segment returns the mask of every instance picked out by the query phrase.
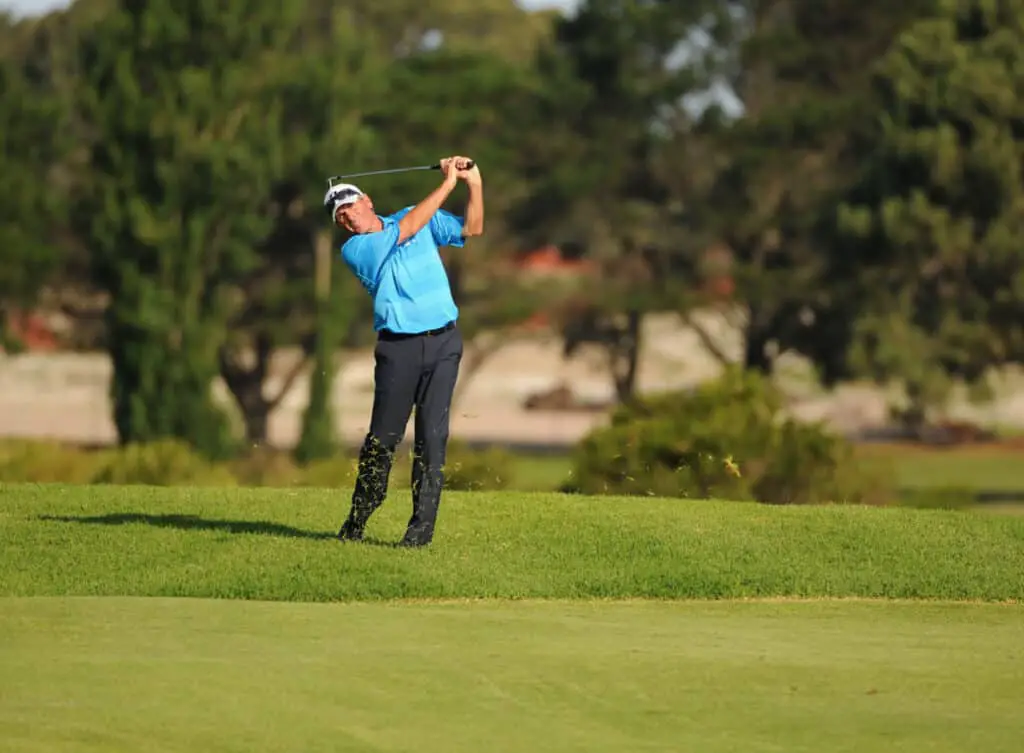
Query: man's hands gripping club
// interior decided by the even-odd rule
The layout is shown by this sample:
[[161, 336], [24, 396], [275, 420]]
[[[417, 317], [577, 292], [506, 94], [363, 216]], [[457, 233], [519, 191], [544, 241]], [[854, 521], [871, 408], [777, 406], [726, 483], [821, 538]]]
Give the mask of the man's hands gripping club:
[[464, 180], [469, 188], [470, 196], [463, 231], [463, 236], [480, 235], [483, 230], [483, 211], [482, 180], [478, 166], [466, 167], [473, 162], [464, 156], [452, 156], [440, 160], [441, 171], [445, 175], [442, 184], [406, 214], [399, 222], [399, 243], [410, 238], [426, 225], [447, 199], [459, 180]]

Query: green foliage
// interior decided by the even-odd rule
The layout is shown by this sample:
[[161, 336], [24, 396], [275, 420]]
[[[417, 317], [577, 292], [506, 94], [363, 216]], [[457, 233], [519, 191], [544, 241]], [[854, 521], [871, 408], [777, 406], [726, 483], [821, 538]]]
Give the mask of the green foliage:
[[0, 443], [0, 481], [28, 483], [98, 484], [118, 484], [235, 486], [236, 481], [225, 466], [212, 463], [198, 454], [186, 443], [174, 439], [145, 444], [129, 444], [115, 449], [94, 451], [50, 441], [21, 441]]
[[875, 70], [875, 137], [859, 179], [837, 211], [837, 273], [858, 281], [860, 309], [851, 355], [859, 371], [881, 382], [896, 381], [906, 387], [905, 417], [914, 424], [925, 420], [930, 409], [941, 408], [955, 383], [961, 380], [983, 396], [989, 369], [1024, 359], [1024, 255], [1020, 242], [1024, 193], [1024, 133], [1021, 129], [1024, 102], [1024, 2], [991, 3], [979, 1], [940, 4], [904, 32]]
[[252, 266], [255, 245], [267, 234], [270, 224], [263, 211], [271, 179], [279, 173], [283, 145], [277, 138], [282, 104], [271, 96], [260, 64], [275, 44], [286, 41], [296, 19], [289, 7], [236, 0], [168, 2], [123, 0], [98, 23], [81, 48], [80, 114], [89, 125], [89, 172], [74, 201], [76, 224], [91, 249], [93, 282], [114, 296], [107, 312], [107, 331], [114, 368], [112, 391], [116, 427], [123, 443], [182, 438], [213, 458], [232, 451], [228, 422], [210, 398], [210, 384], [218, 372], [218, 351], [225, 338], [231, 307], [228, 284]]
[[103, 458], [80, 449], [57, 442], [37, 440], [0, 441], [0, 481], [12, 483], [54, 483], [77, 484], [91, 483], [96, 476]]
[[[0, 214], [0, 347], [12, 350], [13, 338], [8, 337], [6, 321], [12, 310], [33, 305], [41, 286], [50, 278], [60, 260], [60, 252], [55, 242], [54, 228], [63, 217], [65, 208], [60, 196], [60, 182], [54, 179], [54, 169], [66, 154], [68, 114], [52, 91], [29, 77], [24, 61], [11, 57], [5, 48], [0, 53], [0, 88], [4, 103], [0, 110]], [[0, 15], [0, 46], [6, 47], [8, 35], [12, 34], [6, 18]]]
[[[384, 59], [373, 52], [372, 35], [361, 35], [347, 6], [307, 2], [299, 4], [300, 15], [290, 32], [259, 59], [259, 73], [265, 80], [266, 97], [280, 108], [271, 138], [280, 146], [279, 160], [263, 189], [265, 211], [271, 223], [246, 271], [224, 282], [234, 303], [227, 324], [228, 333], [220, 351], [220, 373], [240, 408], [250, 445], [267, 442], [267, 416], [278, 407], [294, 380], [286, 377], [280, 389], [273, 390], [267, 382], [275, 352], [283, 348], [301, 348], [304, 358], [311, 357], [324, 316], [337, 317], [336, 341], [347, 341], [355, 328], [355, 310], [367, 311], [366, 296], [350, 294], [352, 281], [339, 263], [330, 271], [331, 224], [322, 211], [323, 177], [342, 170], [342, 166], [365, 163], [382, 146], [379, 137], [368, 127], [364, 113], [368, 103], [385, 100]], [[317, 306], [321, 269], [331, 277], [333, 311], [325, 313]], [[323, 355], [314, 369], [318, 379], [323, 372]], [[309, 364], [299, 363], [294, 374]]]
[[932, 0], [912, 0], [896, 3], [879, 0], [797, 0], [785, 3], [746, 2], [745, 33], [725, 46], [733, 61], [728, 77], [742, 109], [742, 117], [727, 117], [712, 107], [693, 134], [685, 134], [663, 150], [663, 170], [675, 196], [689, 206], [696, 232], [728, 250], [738, 305], [744, 306], [745, 366], [769, 372], [774, 366], [770, 346], [801, 353], [813, 360], [828, 386], [851, 375], [846, 355], [860, 303], [850, 284], [856, 280], [856, 262], [851, 260], [842, 276], [827, 263], [833, 242], [826, 229], [837, 198], [857, 177], [863, 160], [863, 142], [870, 139], [871, 121], [878, 111], [871, 99], [871, 68], [898, 35]]
[[490, 448], [483, 450], [473, 450], [464, 442], [457, 440], [451, 440], [448, 446], [444, 472], [445, 476], [444, 484], [446, 489], [461, 491], [490, 491], [508, 488], [514, 476], [514, 458], [508, 451], [500, 448]]
[[[245, 455], [218, 462], [209, 461], [181, 440], [169, 439], [147, 444], [134, 443], [110, 449], [92, 450], [50, 441], [0, 441], [0, 482], [17, 483], [196, 485], [288, 488], [309, 487], [350, 489], [354, 483], [357, 469], [356, 458], [338, 451], [297, 462], [294, 454], [260, 447]], [[484, 491], [508, 488], [515, 478], [515, 457], [501, 448], [477, 450], [458, 440], [449, 443], [445, 485], [447, 489]], [[406, 489], [411, 468], [408, 458], [400, 455], [396, 459], [390, 483], [392, 489]]]
[[637, 400], [616, 410], [610, 425], [593, 431], [578, 447], [573, 477], [575, 490], [589, 494], [616, 494], [748, 500], [777, 504], [849, 503], [888, 504], [889, 491], [880, 479], [857, 467], [850, 444], [815, 425], [803, 424], [783, 416], [780, 396], [758, 373], [730, 369], [719, 379], [702, 385], [687, 393], [672, 393]]
[[93, 480], [94, 484], [136, 484], [167, 486], [235, 486], [235, 480], [225, 469], [210, 462], [198, 454], [187, 444], [179, 440], [167, 439], [144, 445], [132, 443], [126, 445], [103, 464]]

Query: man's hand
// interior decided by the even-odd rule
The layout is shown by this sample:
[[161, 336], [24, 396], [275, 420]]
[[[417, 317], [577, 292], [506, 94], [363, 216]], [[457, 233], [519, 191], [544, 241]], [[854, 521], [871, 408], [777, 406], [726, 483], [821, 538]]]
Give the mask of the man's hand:
[[471, 184], [480, 184], [481, 178], [478, 166], [474, 164], [472, 168], [467, 168], [467, 166], [472, 160], [466, 157], [460, 156], [454, 156], [440, 160], [441, 169], [447, 178], [453, 175], [456, 180], [463, 180]]
[[467, 170], [463, 169], [458, 170], [458, 177], [463, 180], [469, 185], [481, 186], [482, 180], [478, 165], [474, 164], [473, 167]]
[[453, 188], [459, 178], [459, 173], [456, 161], [459, 158], [453, 157], [449, 157], [440, 160], [440, 167], [445, 179], [444, 183]]

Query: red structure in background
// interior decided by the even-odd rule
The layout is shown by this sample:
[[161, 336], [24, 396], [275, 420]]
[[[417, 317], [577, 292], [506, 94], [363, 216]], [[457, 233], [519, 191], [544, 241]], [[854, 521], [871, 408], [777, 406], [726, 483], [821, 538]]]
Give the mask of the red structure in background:
[[[52, 352], [60, 349], [58, 339], [43, 315], [35, 312], [14, 312], [8, 316], [6, 325], [10, 334], [19, 341], [26, 350], [38, 352]], [[2, 346], [0, 346], [0, 352], [4, 352]]]
[[[559, 276], [572, 277], [592, 274], [597, 271], [597, 265], [591, 261], [580, 259], [566, 259], [559, 248], [553, 245], [547, 245], [529, 252], [518, 259], [515, 266], [518, 273], [530, 276]], [[523, 329], [538, 330], [546, 328], [551, 324], [549, 313], [539, 310], [523, 323]]]
[[[515, 268], [518, 273], [527, 275], [572, 277], [596, 274], [599, 270], [597, 264], [592, 261], [583, 259], [566, 259], [559, 248], [553, 245], [547, 245], [526, 253], [516, 261]], [[735, 282], [729, 271], [731, 264], [731, 255], [723, 246], [712, 246], [705, 251], [705, 261], [708, 267], [704, 287], [705, 293], [709, 294], [713, 301], [726, 301], [731, 299], [735, 292]], [[540, 311], [531, 316], [523, 325], [525, 329], [542, 329], [550, 324], [550, 318], [546, 312]]]

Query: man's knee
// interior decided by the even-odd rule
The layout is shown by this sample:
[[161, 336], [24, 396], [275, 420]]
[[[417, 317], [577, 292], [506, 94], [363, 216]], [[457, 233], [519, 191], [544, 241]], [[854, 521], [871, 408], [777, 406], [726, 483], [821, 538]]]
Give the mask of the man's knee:
[[425, 464], [432, 467], [439, 467], [444, 465], [449, 437], [448, 429], [438, 429], [427, 433], [416, 441], [414, 448], [414, 454]]
[[389, 466], [395, 453], [399, 440], [388, 436], [380, 437], [370, 431], [365, 437], [360, 450], [359, 461], [361, 470], [367, 465], [375, 467]]

